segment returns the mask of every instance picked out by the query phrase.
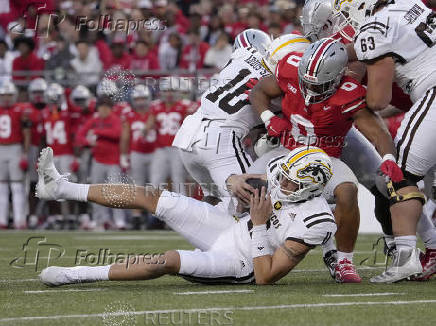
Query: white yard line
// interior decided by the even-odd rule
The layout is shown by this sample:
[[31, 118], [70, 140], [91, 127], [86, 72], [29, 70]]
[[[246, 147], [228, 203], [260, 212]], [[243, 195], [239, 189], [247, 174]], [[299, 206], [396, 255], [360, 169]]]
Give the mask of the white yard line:
[[287, 309], [310, 308], [338, 307], [357, 306], [382, 305], [404, 305], [415, 304], [436, 303], [436, 300], [414, 300], [412, 301], [405, 301], [355, 302], [326, 303], [308, 304], [275, 305], [273, 306], [253, 306], [231, 307], [215, 307], [191, 309], [152, 310], [119, 312], [109, 313], [86, 314], [64, 315], [42, 316], [13, 317], [9, 318], [1, 318], [0, 322], [8, 322], [25, 321], [59, 319], [84, 318], [93, 318], [100, 317], [141, 315], [165, 313], [173, 313], [182, 312], [186, 313], [193, 312], [222, 311], [243, 311], [264, 310]]
[[401, 295], [405, 295], [405, 293], [383, 292], [385, 293], [368, 293], [350, 294], [328, 294], [322, 296], [324, 297], [361, 297], [378, 296], [382, 296]]
[[68, 289], [50, 290], [41, 290], [27, 291], [23, 291], [24, 293], [29, 294], [35, 294], [60, 292], [90, 292], [106, 290], [107, 289], [101, 288], [95, 288], [91, 289]]
[[17, 283], [28, 282], [39, 281], [38, 277], [33, 279], [0, 279], [0, 283]]
[[193, 295], [212, 294], [218, 294], [237, 293], [254, 293], [254, 290], [219, 290], [215, 291], [201, 291], [183, 292], [175, 292], [172, 294], [181, 295]]
[[159, 240], [171, 240], [169, 241], [183, 240], [184, 238], [176, 234], [170, 234], [168, 235], [105, 235], [89, 237], [74, 236], [72, 240], [89, 241], [112, 241], [114, 240], [119, 241], [144, 240], [142, 241]]

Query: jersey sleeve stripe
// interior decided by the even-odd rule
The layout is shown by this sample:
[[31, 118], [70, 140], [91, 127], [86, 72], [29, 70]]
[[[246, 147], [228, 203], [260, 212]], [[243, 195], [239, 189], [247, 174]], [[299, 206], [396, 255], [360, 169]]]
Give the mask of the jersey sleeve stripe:
[[321, 212], [323, 213], [314, 214], [307, 217], [302, 220], [305, 222], [306, 222], [316, 217], [323, 216], [333, 216], [328, 212]]
[[286, 240], [292, 241], [302, 244], [311, 248], [317, 247], [315, 245], [307, 244], [303, 239], [292, 237], [287, 237]]
[[364, 99], [362, 100], [356, 104], [347, 108], [348, 109], [343, 110], [342, 113], [347, 113], [356, 109], [360, 106], [365, 103], [365, 100]]
[[315, 225], [326, 222], [330, 223], [334, 223], [335, 225], [336, 221], [331, 218], [323, 218], [325, 219], [320, 219], [312, 222], [305, 226], [308, 228], [309, 228]]

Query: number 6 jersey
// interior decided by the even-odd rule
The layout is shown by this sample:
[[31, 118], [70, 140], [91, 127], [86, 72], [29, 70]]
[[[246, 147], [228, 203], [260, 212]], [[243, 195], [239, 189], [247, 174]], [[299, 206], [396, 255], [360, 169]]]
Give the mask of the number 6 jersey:
[[395, 0], [366, 19], [355, 38], [354, 47], [359, 61], [370, 63], [391, 55], [395, 61], [395, 80], [405, 93], [410, 94], [412, 102], [416, 102], [430, 88], [436, 86], [436, 41], [436, 15], [419, 0]]
[[276, 70], [276, 79], [281, 89], [285, 94], [282, 101], [282, 111], [284, 115], [292, 124], [292, 129], [288, 131], [281, 136], [281, 143], [287, 148], [292, 150], [298, 147], [308, 145], [320, 147], [330, 156], [335, 157], [340, 157], [344, 143], [345, 136], [352, 126], [353, 121], [352, 116], [361, 109], [366, 107], [365, 95], [367, 90], [358, 82], [352, 78], [347, 76], [343, 77], [341, 82], [334, 94], [322, 102], [306, 105], [302, 94], [299, 87], [298, 74], [298, 66], [303, 54], [300, 52], [291, 52], [279, 61]]

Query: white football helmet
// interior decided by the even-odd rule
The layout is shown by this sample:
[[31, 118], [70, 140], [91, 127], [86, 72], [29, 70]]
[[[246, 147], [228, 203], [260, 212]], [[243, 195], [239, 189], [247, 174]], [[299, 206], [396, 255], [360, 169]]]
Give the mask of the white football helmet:
[[[293, 150], [282, 159], [277, 162], [277, 166], [272, 169], [272, 173], [268, 168], [267, 174], [271, 198], [273, 203], [278, 201], [282, 204], [299, 202], [308, 200], [314, 197], [321, 195], [327, 182], [330, 180], [333, 174], [331, 161], [328, 155], [320, 148], [308, 146], [309, 147], [300, 147]], [[283, 185], [286, 181], [296, 183], [297, 189], [293, 191], [286, 190]]]
[[4, 107], [9, 107], [15, 104], [17, 99], [18, 93], [18, 91], [14, 83], [8, 80], [6, 80], [1, 84], [0, 89], [0, 105]]
[[233, 49], [253, 47], [263, 56], [264, 56], [271, 43], [271, 38], [264, 32], [260, 30], [256, 29], [247, 29], [242, 32], [238, 34], [235, 38]]
[[348, 56], [344, 44], [337, 40], [326, 38], [311, 44], [306, 50], [298, 67], [298, 74], [300, 90], [305, 100], [306, 105], [322, 102], [335, 93], [340, 83], [345, 72], [348, 61]]
[[42, 78], [37, 78], [32, 80], [29, 84], [28, 90], [28, 94], [30, 102], [34, 104], [40, 104], [45, 103], [45, 97], [44, 95], [47, 89], [47, 82]]
[[64, 88], [59, 84], [57, 83], [53, 83], [48, 86], [48, 87], [45, 93], [45, 97], [47, 105], [48, 104], [54, 104], [60, 106], [65, 102]]
[[310, 41], [300, 35], [294, 34], [285, 34], [273, 40], [270, 46], [267, 50], [265, 55], [262, 60], [262, 64], [273, 74], [275, 73], [276, 67], [279, 61], [289, 53], [294, 51], [299, 52], [303, 52], [310, 45]]
[[136, 109], [147, 108], [151, 98], [151, 94], [150, 91], [147, 86], [143, 85], [144, 84], [139, 84], [134, 87], [131, 94], [131, 100], [133, 108]]
[[338, 32], [346, 27], [348, 23], [340, 12], [333, 10], [332, 0], [307, 0], [302, 10], [302, 15], [300, 18], [305, 37], [309, 39], [311, 42], [315, 42], [323, 38], [328, 37]]
[[373, 11], [376, 4], [379, 0], [333, 0], [333, 10], [342, 15], [345, 20], [353, 27], [356, 33], [359, 31], [360, 27], [363, 23], [367, 17], [371, 15]]
[[70, 95], [70, 99], [72, 103], [79, 107], [83, 109], [88, 108], [91, 98], [91, 94], [89, 90], [86, 86], [81, 85], [77, 85], [72, 91]]

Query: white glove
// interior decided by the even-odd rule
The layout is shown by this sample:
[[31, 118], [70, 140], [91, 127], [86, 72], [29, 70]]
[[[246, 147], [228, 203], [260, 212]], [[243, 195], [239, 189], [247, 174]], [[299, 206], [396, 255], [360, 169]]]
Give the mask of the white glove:
[[124, 170], [128, 170], [130, 166], [129, 158], [127, 154], [121, 154], [120, 159], [120, 167]]

